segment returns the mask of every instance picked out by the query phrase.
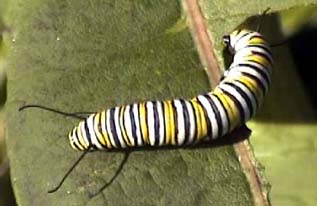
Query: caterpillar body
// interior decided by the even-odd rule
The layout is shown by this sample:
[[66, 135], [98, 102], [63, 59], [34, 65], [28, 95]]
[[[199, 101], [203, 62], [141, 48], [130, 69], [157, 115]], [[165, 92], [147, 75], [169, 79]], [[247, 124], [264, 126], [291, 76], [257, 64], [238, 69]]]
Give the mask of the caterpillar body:
[[68, 136], [72, 148], [79, 150], [97, 149], [102, 150], [121, 148], [146, 146], [183, 145], [193, 144], [202, 141], [211, 141], [228, 133], [238, 126], [244, 123], [254, 115], [261, 103], [264, 96], [267, 92], [271, 81], [271, 72], [273, 65], [273, 61], [270, 47], [262, 35], [258, 32], [247, 30], [236, 30], [224, 37], [224, 41], [233, 56], [233, 61], [229, 68], [225, 73], [223, 79], [213, 91], [205, 94], [199, 95], [189, 100], [178, 99], [166, 101], [151, 101], [115, 107], [96, 113], [90, 115], [71, 130]]

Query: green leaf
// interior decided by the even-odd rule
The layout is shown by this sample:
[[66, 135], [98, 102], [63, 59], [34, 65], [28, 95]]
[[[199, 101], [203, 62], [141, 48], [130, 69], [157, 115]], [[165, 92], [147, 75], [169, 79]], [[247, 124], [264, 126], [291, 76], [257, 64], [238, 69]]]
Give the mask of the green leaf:
[[[294, 56], [290, 56], [288, 45], [273, 48], [273, 55], [275, 59], [275, 65], [272, 78], [273, 82], [268, 95], [265, 99], [261, 109], [254, 119], [247, 124], [252, 130], [252, 134], [250, 138], [256, 158], [261, 162], [257, 162], [260, 172], [265, 172], [267, 179], [272, 186], [270, 193], [270, 197], [272, 205], [315, 205], [316, 201], [315, 189], [316, 185], [316, 165], [315, 163], [317, 151], [315, 146], [316, 144], [316, 106], [312, 105], [301, 80], [298, 75], [298, 71], [302, 69], [309, 70], [309, 68], [296, 68], [293, 61]], [[288, 18], [282, 18], [274, 15], [264, 18], [263, 33], [272, 44], [280, 42], [286, 38], [283, 33], [293, 31], [300, 26], [298, 22], [307, 22], [309, 15], [313, 14], [316, 15], [316, 6], [308, 6], [312, 3], [316, 5], [317, 1], [276, 1], [272, 2], [264, 1], [260, 2], [252, 1], [241, 3], [241, 1], [231, 2], [230, 7], [221, 6], [217, 3], [210, 1], [200, 0], [203, 12], [208, 20], [208, 28], [214, 40], [220, 38], [226, 31], [230, 31], [240, 24], [245, 17], [254, 12], [261, 13], [261, 8], [270, 7], [270, 11], [282, 10], [284, 9], [293, 15]], [[216, 12], [210, 11], [212, 7], [216, 7], [222, 11]], [[215, 41], [217, 48], [221, 48], [220, 42]], [[262, 184], [267, 184], [265, 179]], [[296, 12], [297, 18], [293, 17]], [[286, 16], [282, 12], [282, 17]], [[219, 56], [223, 54], [217, 52]], [[235, 3], [240, 5], [232, 5]]]
[[43, 111], [33, 110], [18, 112], [18, 107], [25, 103], [37, 103], [69, 111], [96, 111], [116, 105], [151, 99], [164, 99], [180, 97], [191, 97], [199, 93], [208, 91], [208, 81], [194, 45], [188, 27], [178, 26], [180, 20], [184, 18], [180, 3], [176, 1], [140, 1], [126, 2], [102, 1], [93, 3], [88, 1], [46, 1], [27, 1], [11, 3], [12, 12], [8, 15], [13, 32], [6, 40], [10, 42], [9, 73], [9, 108], [8, 113], [9, 121], [8, 138], [13, 184], [18, 204], [26, 205], [178, 205], [207, 205], [211, 203], [222, 204], [225, 200], [226, 204], [239, 203], [245, 205], [252, 202], [247, 183], [231, 146], [209, 149], [180, 149], [147, 151], [143, 150], [132, 152], [122, 170], [112, 184], [104, 190], [102, 195], [90, 198], [96, 192], [114, 176], [124, 156], [123, 152], [97, 152], [88, 155], [69, 177], [59, 192], [47, 194], [48, 190], [56, 186], [66, 171], [80, 154], [69, 147], [67, 133], [78, 121]]
[[[209, 148], [142, 150], [133, 151], [112, 183], [99, 195], [92, 197], [100, 188], [111, 181], [125, 155], [123, 152], [97, 152], [89, 154], [68, 178], [60, 190], [49, 195], [47, 191], [57, 185], [64, 174], [80, 154], [69, 147], [67, 133], [78, 121], [44, 111], [30, 110], [18, 113], [18, 108], [25, 103], [36, 103], [68, 111], [97, 111], [117, 105], [152, 99], [188, 98], [209, 90], [208, 79], [203, 66], [200, 62], [197, 51], [186, 21], [186, 15], [179, 1], [132, 1], [24, 0], [11, 0], [6, 9], [5, 22], [12, 32], [5, 35], [4, 41], [10, 50], [6, 61], [8, 71], [8, 101], [6, 106], [8, 122], [7, 137], [13, 187], [18, 205], [217, 205], [253, 205], [253, 199], [249, 186], [235, 153], [231, 145]], [[218, 55], [221, 51], [221, 36], [233, 29], [246, 18], [266, 9], [267, 5], [256, 1], [243, 11], [235, 5], [208, 5], [214, 3], [201, 1], [202, 10], [206, 17], [212, 14], [214, 18], [207, 18], [209, 32], [218, 31], [214, 34]], [[270, 6], [275, 10], [286, 9], [290, 5], [272, 2]], [[300, 4], [294, 1], [291, 6]]]
[[[316, 194], [317, 164], [315, 164], [317, 156], [317, 151], [316, 147], [317, 143], [316, 135], [317, 131], [316, 119], [317, 119], [316, 107], [313, 103], [312, 99], [304, 86], [308, 82], [303, 82], [300, 73], [310, 72], [313, 67], [299, 67], [294, 64], [297, 57], [291, 54], [290, 47], [285, 46], [274, 49], [275, 56], [279, 57], [276, 63], [276, 70], [273, 75], [273, 83], [269, 94], [265, 101], [262, 109], [255, 120], [249, 123], [249, 126], [253, 128], [253, 132], [251, 141], [254, 146], [254, 150], [257, 157], [266, 168], [266, 175], [272, 185], [271, 196], [272, 205], [286, 205], [290, 206], [303, 205], [315, 206], [317, 199]], [[281, 23], [285, 31], [299, 32], [299, 29], [294, 30], [294, 26], [300, 28], [298, 21], [302, 21], [301, 26], [305, 29], [303, 24], [309, 22], [309, 12], [314, 11], [310, 14], [316, 14], [316, 5], [311, 7], [297, 8], [282, 13], [284, 19]], [[306, 45], [306, 52], [301, 55], [306, 56], [309, 60], [309, 52], [313, 44]], [[315, 88], [309, 88], [314, 92], [311, 94], [316, 94]], [[315, 77], [311, 75], [310, 79], [315, 82]], [[285, 17], [287, 13], [292, 16]], [[306, 14], [302, 13], [306, 10]], [[300, 51], [295, 52], [300, 54]]]

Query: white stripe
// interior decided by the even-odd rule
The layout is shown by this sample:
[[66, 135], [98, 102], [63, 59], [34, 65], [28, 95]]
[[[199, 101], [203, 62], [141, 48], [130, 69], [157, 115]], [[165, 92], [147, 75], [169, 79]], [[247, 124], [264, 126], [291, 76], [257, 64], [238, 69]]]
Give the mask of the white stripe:
[[[269, 63], [273, 62], [273, 59], [271, 55], [265, 50], [256, 46], [261, 46], [265, 47], [265, 45], [263, 44], [249, 44], [247, 45], [235, 53], [233, 61], [235, 62], [240, 60], [251, 56], [252, 55], [259, 55], [257, 54], [253, 54], [253, 52], [257, 52], [262, 54], [264, 56], [268, 58]], [[247, 47], [247, 46], [251, 46], [252, 47]], [[262, 55], [261, 58], [263, 58]]]
[[[268, 60], [271, 62], [273, 62], [273, 59], [271, 55], [264, 49], [258, 46], [266, 47], [269, 51], [270, 49], [266, 46], [268, 45], [264, 44], [260, 43], [262, 44], [249, 44], [246, 46], [252, 46], [250, 47], [245, 47], [243, 50], [249, 50], [249, 54], [253, 54], [252, 52], [254, 51], [262, 54], [266, 57], [270, 59]], [[241, 51], [242, 53], [242, 50], [239, 51], [239, 52]]]
[[[241, 120], [245, 122], [250, 118], [250, 108], [248, 106], [246, 101], [245, 100], [238, 91], [231, 86], [225, 84], [221, 84], [217, 87], [220, 88], [225, 91], [229, 93], [239, 102], [242, 107], [245, 118], [244, 120]], [[236, 109], [240, 112], [238, 108]]]
[[214, 139], [217, 138], [218, 134], [218, 126], [215, 114], [209, 102], [206, 97], [202, 96], [204, 95], [200, 95], [197, 97], [202, 104], [205, 109], [206, 109], [209, 121], [210, 121], [212, 130], [212, 137], [210, 138]]
[[139, 120], [138, 109], [138, 104], [133, 104], [133, 113], [135, 121], [136, 128], [137, 142], [138, 146], [142, 146], [143, 145], [142, 141], [141, 132]]
[[153, 146], [155, 145], [155, 137], [154, 118], [153, 103], [151, 102], [146, 102], [145, 105], [147, 109], [147, 120], [149, 136], [150, 145]]
[[165, 129], [163, 111], [162, 106], [163, 108], [163, 103], [159, 101], [155, 102], [157, 103], [157, 107], [159, 122], [159, 146], [162, 146], [164, 143], [164, 135]]
[[111, 129], [110, 118], [110, 110], [112, 109], [108, 109], [106, 112], [106, 125], [108, 133], [108, 136], [112, 146], [116, 148], [118, 148], [119, 145], [116, 145], [116, 141], [115, 143]]
[[183, 112], [182, 104], [181, 104], [180, 100], [175, 100], [173, 101], [176, 109], [177, 119], [177, 130], [178, 128], [177, 137], [178, 142], [177, 140], [178, 145], [182, 145], [184, 143], [185, 139], [185, 128]]
[[[266, 80], [262, 75], [262, 74], [258, 72], [254, 69], [250, 67], [246, 66], [242, 66], [241, 68], [241, 66], [237, 69], [241, 72], [244, 72], [252, 75], [257, 77], [263, 84], [265, 88], [265, 91], [268, 91], [269, 83], [270, 85], [270, 81], [271, 80], [267, 81]], [[269, 78], [271, 77], [269, 76], [268, 76]]]
[[[83, 139], [84, 143], [83, 141], [84, 147], [85, 148], [89, 147], [88, 146], [86, 141], [85, 138], [83, 138], [81, 127], [81, 121], [78, 126], [76, 131], [77, 133], [77, 137], [78, 137], [77, 141], [80, 142], [80, 139], [78, 138], [82, 137], [84, 140]], [[81, 135], [82, 136], [79, 135], [80, 133]]]
[[117, 134], [117, 136], [122, 148], [126, 148], [127, 146], [123, 139], [121, 130], [120, 125], [120, 120], [119, 122], [120, 116], [120, 107], [115, 107], [114, 117], [115, 123], [115, 127]]
[[269, 80], [269, 83], [271, 83], [271, 77], [272, 73], [270, 65], [269, 67], [264, 67], [263, 65], [256, 62], [248, 61], [246, 61], [247, 63], [254, 66], [258, 68], [265, 73]]
[[230, 70], [230, 75], [232, 75], [232, 77], [236, 76], [240, 76], [244, 75], [240, 72], [244, 72], [256, 77], [261, 81], [265, 88], [265, 92], [269, 91], [268, 90], [268, 83], [270, 82], [268, 82], [264, 79], [262, 75], [255, 70], [249, 67], [243, 66], [237, 66], [231, 69], [233, 70]]
[[90, 146], [90, 144], [87, 138], [86, 131], [84, 126], [84, 124], [85, 126], [84, 121], [80, 122], [80, 126], [79, 124], [82, 134], [83, 138], [86, 143], [87, 146]]
[[100, 149], [100, 150], [104, 148], [102, 146], [98, 141], [94, 131], [94, 123], [93, 119], [95, 115], [96, 114], [92, 114], [88, 117], [87, 121], [88, 131], [89, 131], [92, 143], [94, 145], [99, 149]]
[[[126, 109], [127, 106], [120, 106], [119, 108], [119, 116], [118, 114], [119, 122], [120, 122], [119, 127], [121, 132], [122, 138], [125, 142], [126, 141], [128, 142], [124, 144], [128, 145], [128, 143], [131, 143], [131, 141], [127, 134], [124, 122], [125, 118], [124, 119], [125, 115]], [[122, 112], [120, 110], [124, 110], [123, 111], [122, 117], [120, 113]]]
[[195, 131], [195, 124], [196, 120], [194, 114], [192, 105], [188, 102], [190, 101], [186, 101], [185, 103], [187, 107], [189, 115], [190, 127], [189, 133], [188, 144], [190, 144], [194, 141]]
[[258, 68], [259, 68], [265, 73], [269, 80], [269, 85], [271, 82], [272, 70], [271, 66], [265, 67], [263, 65], [256, 62], [248, 62], [248, 63], [257, 67]]
[[77, 145], [80, 149], [84, 150], [84, 149], [81, 145], [78, 138], [77, 139], [75, 133], [76, 133], [78, 129], [74, 128], [71, 133], [72, 134], [71, 137], [71, 141], [70, 141], [73, 148], [76, 149], [78, 148], [76, 147], [74, 146]]
[[[235, 52], [241, 51], [239, 50], [242, 49], [247, 45], [248, 45], [249, 41], [251, 37], [252, 36], [258, 33], [252, 32], [251, 32], [245, 36], [243, 36], [246, 32], [250, 32], [248, 31], [241, 31], [243, 32], [239, 32], [241, 33], [237, 35], [233, 38], [232, 39], [231, 45], [234, 45], [234, 48]], [[262, 36], [259, 34], [258, 34], [258, 35]]]
[[[100, 115], [101, 115], [101, 131], [102, 135], [106, 137], [107, 135], [108, 137], [109, 140], [109, 134], [106, 130], [106, 119], [105, 119], [106, 117], [106, 111], [102, 111]], [[105, 140], [106, 144], [107, 146], [107, 143]], [[105, 118], [103, 118], [104, 116]]]
[[135, 147], [135, 143], [134, 138], [132, 133], [132, 129], [130, 115], [130, 110], [131, 106], [129, 105], [127, 105], [124, 113], [124, 124], [126, 131], [127, 136], [129, 139], [133, 147], [134, 145]]
[[[238, 65], [241, 64], [249, 64], [255, 67], [257, 67], [257, 68], [265, 73], [266, 77], [268, 77], [269, 82], [268, 82], [270, 85], [271, 81], [271, 71], [270, 69], [265, 67], [261, 64], [255, 62], [244, 60], [246, 59], [240, 59], [236, 61], [235, 61], [230, 65], [230, 69], [228, 70], [235, 70], [239, 71], [239, 68], [242, 67]], [[254, 70], [253, 68], [249, 67], [247, 68], [249, 68], [253, 70]], [[230, 72], [229, 73], [230, 75]]]
[[[219, 101], [214, 95], [210, 95], [210, 96], [212, 100], [215, 104], [217, 109], [219, 112], [221, 117], [222, 129], [223, 130], [221, 134], [221, 136], [222, 136], [228, 133], [229, 129], [229, 121], [230, 121], [227, 116], [224, 109], [225, 109]], [[219, 138], [217, 137], [219, 136], [215, 137], [215, 138]], [[217, 125], [218, 127], [220, 126], [218, 125]]]
[[253, 113], [254, 115], [257, 109], [256, 97], [252, 94], [252, 92], [248, 87], [237, 81], [234, 81], [233, 84], [234, 84], [240, 88], [240, 89], [244, 91], [244, 92], [248, 97], [251, 102], [252, 106]]
[[[102, 145], [102, 141], [104, 139], [102, 136], [100, 137], [100, 132], [102, 131], [99, 131], [99, 120], [101, 125], [100, 117], [101, 113], [99, 113], [99, 118], [97, 118], [96, 119], [97, 115], [98, 114], [94, 114], [93, 125], [94, 126], [93, 130], [95, 131], [96, 137], [97, 140], [102, 147], [101, 149], [105, 149], [105, 145]], [[99, 136], [97, 135], [98, 133], [99, 135]], [[101, 140], [100, 138], [101, 138], [103, 139]]]

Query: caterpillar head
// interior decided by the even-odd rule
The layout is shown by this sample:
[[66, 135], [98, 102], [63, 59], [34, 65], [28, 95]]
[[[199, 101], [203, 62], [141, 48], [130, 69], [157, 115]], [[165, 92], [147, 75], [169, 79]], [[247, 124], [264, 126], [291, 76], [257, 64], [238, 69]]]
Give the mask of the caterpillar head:
[[223, 40], [229, 51], [233, 54], [235, 54], [235, 53], [246, 45], [250, 39], [250, 35], [251, 36], [255, 34], [261, 36], [259, 33], [252, 31], [244, 29], [237, 29], [239, 30], [235, 30], [228, 35], [224, 35], [223, 38]]

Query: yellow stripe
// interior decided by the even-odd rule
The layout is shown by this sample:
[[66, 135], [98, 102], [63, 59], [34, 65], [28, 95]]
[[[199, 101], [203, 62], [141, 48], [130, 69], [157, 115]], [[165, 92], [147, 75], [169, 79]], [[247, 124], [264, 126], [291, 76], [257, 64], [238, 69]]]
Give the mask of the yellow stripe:
[[199, 107], [196, 101], [194, 100], [196, 99], [192, 99], [191, 101], [193, 106], [196, 122], [196, 136], [194, 137], [194, 141], [195, 141], [201, 137], [202, 135], [201, 136], [202, 132], [201, 119], [200, 115], [201, 116], [200, 112], [198, 107]]
[[88, 148], [88, 146], [84, 140], [81, 128], [82, 128], [82, 124], [85, 122], [81, 121], [79, 124], [77, 131], [78, 129], [78, 138], [80, 143], [86, 148]]
[[[207, 133], [208, 133], [207, 124], [206, 116], [205, 115], [204, 110], [201, 104], [198, 104], [198, 111], [199, 109], [200, 114], [201, 130], [202, 134], [201, 132], [201, 136], [198, 136], [198, 140], [202, 139], [202, 138], [206, 137]], [[198, 102], [197, 98], [195, 98], [197, 102], [198, 103]]]
[[[107, 148], [111, 149], [113, 147], [110, 141], [107, 131], [103, 132], [103, 130], [101, 130], [102, 132], [102, 134], [107, 146]], [[106, 111], [102, 111], [101, 114], [101, 125], [104, 125], [106, 129]]]
[[96, 134], [98, 139], [104, 147], [105, 145], [106, 147], [106, 143], [102, 135], [101, 130], [100, 113], [96, 113], [98, 114], [95, 114], [94, 119], [94, 130]]
[[69, 142], [71, 146], [74, 150], [78, 150], [79, 149], [75, 147], [74, 142], [71, 141], [72, 138], [71, 133], [70, 131], [68, 135]]
[[240, 116], [239, 112], [234, 103], [229, 96], [225, 95], [220, 89], [216, 88], [213, 93], [215, 95], [218, 97], [224, 106], [229, 116], [230, 124], [230, 131], [237, 126], [240, 120]]
[[238, 35], [238, 31], [240, 34], [242, 30], [239, 31], [237, 28], [237, 30], [234, 30], [233, 33], [232, 31], [230, 35], [233, 36], [237, 36]]
[[263, 39], [265, 38], [254, 36], [249, 40], [249, 42], [247, 43], [252, 44], [267, 44], [265, 40]]
[[168, 133], [166, 135], [166, 143], [167, 145], [172, 144], [170, 145], [175, 145], [175, 129], [174, 112], [172, 106], [172, 101], [166, 101], [166, 109], [168, 113], [168, 116], [167, 114], [166, 118], [168, 121], [167, 127], [168, 129]]
[[141, 130], [143, 135], [143, 139], [146, 144], [149, 144], [150, 143], [149, 140], [147, 128], [147, 116], [145, 108], [145, 103], [141, 103], [139, 104], [140, 118], [139, 116], [140, 120]]
[[120, 127], [123, 134], [124, 139], [127, 145], [129, 146], [133, 146], [129, 138], [128, 137], [128, 136], [125, 129], [123, 119], [124, 119], [123, 117], [126, 107], [127, 106], [121, 106], [120, 111]]
[[268, 71], [268, 69], [271, 65], [271, 63], [265, 58], [261, 56], [252, 54], [250, 55], [245, 57], [244, 59], [247, 61], [254, 61], [264, 66], [266, 70], [267, 69]]
[[[68, 137], [70, 144], [73, 149], [78, 150], [78, 149], [75, 145], [75, 141], [74, 143], [72, 134], [75, 129], [76, 131], [76, 126], [74, 129], [69, 132]], [[79, 144], [80, 149], [83, 150], [83, 149]]]
[[254, 94], [255, 94], [258, 101], [258, 102], [262, 102], [263, 97], [263, 93], [259, 86], [257, 84], [252, 78], [246, 76], [242, 76], [238, 79], [242, 82], [247, 85], [248, 88], [252, 90]]
[[163, 104], [164, 108], [165, 124], [165, 144], [168, 145], [170, 141], [170, 115], [168, 101], [164, 101]]
[[176, 134], [175, 129], [176, 125], [175, 127], [176, 121], [175, 117], [176, 113], [176, 109], [175, 111], [173, 107], [172, 101], [168, 101], [170, 114], [170, 120], [171, 126], [170, 135], [171, 133], [170, 138], [170, 144], [172, 145], [176, 145]]

